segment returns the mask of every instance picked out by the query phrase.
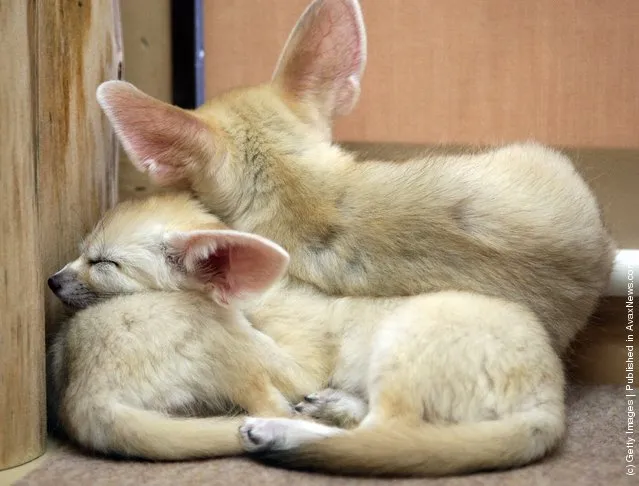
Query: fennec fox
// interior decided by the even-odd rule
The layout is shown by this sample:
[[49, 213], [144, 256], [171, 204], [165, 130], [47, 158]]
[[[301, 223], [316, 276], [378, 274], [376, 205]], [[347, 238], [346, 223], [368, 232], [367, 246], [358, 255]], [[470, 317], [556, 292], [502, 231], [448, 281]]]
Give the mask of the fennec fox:
[[[82, 255], [53, 277], [52, 286], [63, 300], [76, 305], [95, 304], [77, 315], [60, 335], [54, 348], [54, 371], [64, 422], [78, 440], [91, 447], [160, 459], [182, 458], [233, 453], [245, 449], [291, 465], [355, 474], [440, 475], [522, 465], [544, 456], [558, 444], [564, 433], [563, 375], [560, 362], [538, 317], [520, 304], [462, 291], [447, 291], [410, 297], [372, 298], [330, 296], [301, 281], [284, 277], [257, 299], [237, 299], [245, 289], [261, 292], [281, 271], [283, 252], [261, 237], [223, 229], [218, 219], [181, 195], [168, 195], [143, 201], [122, 203], [103, 219], [85, 243]], [[171, 418], [167, 412], [182, 413], [203, 404], [212, 409], [220, 397], [271, 418], [250, 417], [238, 431], [240, 418]], [[287, 419], [281, 396], [294, 403], [317, 389], [295, 408], [303, 417], [348, 426], [349, 430], [307, 420]], [[191, 288], [196, 283], [190, 303], [197, 311], [186, 311], [182, 288]], [[125, 292], [133, 295], [106, 299]], [[213, 303], [205, 296], [212, 291]]]
[[[62, 326], [50, 349], [51, 410], [69, 436], [82, 445], [98, 451], [162, 460], [237, 454], [243, 452], [236, 432], [242, 420], [238, 417], [197, 418], [231, 412], [239, 407], [252, 415], [285, 416], [291, 412], [289, 402], [316, 388], [319, 382], [309, 382], [295, 361], [283, 354], [271, 339], [253, 329], [241, 312], [227, 302], [245, 293], [260, 293], [280, 277], [289, 260], [284, 250], [260, 237], [230, 232], [188, 198], [176, 196], [168, 203], [153, 199], [134, 205], [122, 204], [102, 221], [84, 243], [81, 256], [49, 279], [49, 286], [64, 303], [81, 310]], [[205, 249], [197, 234], [211, 232], [217, 235], [216, 248]], [[182, 238], [187, 227], [189, 240]]]
[[315, 0], [305, 11], [287, 41], [269, 84], [226, 92], [194, 111], [186, 111], [151, 98], [126, 82], [110, 81], [100, 86], [96, 95], [134, 165], [160, 185], [191, 188], [211, 211], [234, 229], [260, 234], [282, 245], [291, 255], [290, 275], [331, 295], [372, 296], [400, 296], [440, 290], [465, 290], [498, 297], [523, 304], [534, 311], [549, 332], [555, 349], [562, 352], [586, 322], [608, 281], [615, 249], [601, 218], [596, 199], [568, 159], [556, 151], [531, 143], [513, 145], [472, 155], [431, 156], [401, 163], [373, 161], [356, 162], [353, 155], [330, 143], [332, 118], [349, 113], [357, 101], [366, 58], [366, 36], [360, 8], [356, 0]]

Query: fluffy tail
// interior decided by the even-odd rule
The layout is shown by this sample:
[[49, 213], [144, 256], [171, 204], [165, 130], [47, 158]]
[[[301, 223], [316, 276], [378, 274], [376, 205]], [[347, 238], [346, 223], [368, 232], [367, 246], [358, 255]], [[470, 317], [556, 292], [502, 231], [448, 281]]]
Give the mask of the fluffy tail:
[[563, 413], [548, 414], [537, 411], [494, 421], [438, 426], [425, 423], [418, 426], [410, 426], [406, 424], [386, 424], [379, 426], [362, 427], [285, 450], [260, 452], [261, 460], [290, 468], [321, 471], [339, 474], [389, 476], [438, 476], [508, 468], [525, 465], [541, 458], [560, 443], [565, 430]]
[[241, 454], [243, 450], [238, 435], [238, 430], [244, 417], [182, 418], [173, 417], [157, 412], [140, 409], [123, 405], [116, 405], [112, 410], [108, 424], [102, 421], [88, 421], [84, 427], [73, 427], [72, 434], [82, 445], [101, 452], [154, 460], [181, 460]]

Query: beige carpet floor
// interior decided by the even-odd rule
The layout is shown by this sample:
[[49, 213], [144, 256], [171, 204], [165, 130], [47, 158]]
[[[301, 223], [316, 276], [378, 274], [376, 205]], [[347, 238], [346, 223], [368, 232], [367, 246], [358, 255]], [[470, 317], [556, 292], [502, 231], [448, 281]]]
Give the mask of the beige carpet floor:
[[151, 463], [105, 459], [87, 456], [72, 448], [62, 447], [37, 469], [15, 484], [19, 486], [51, 485], [124, 486], [154, 485], [285, 486], [305, 485], [312, 486], [378, 486], [386, 484], [401, 486], [423, 485], [442, 486], [472, 486], [495, 485], [499, 486], [566, 485], [608, 486], [639, 483], [634, 477], [625, 476], [624, 467], [625, 448], [626, 404], [621, 387], [605, 386], [571, 386], [568, 395], [568, 435], [562, 449], [544, 461], [524, 468], [504, 472], [435, 479], [368, 479], [335, 477], [281, 470], [257, 464], [246, 458], [236, 458], [177, 463]]

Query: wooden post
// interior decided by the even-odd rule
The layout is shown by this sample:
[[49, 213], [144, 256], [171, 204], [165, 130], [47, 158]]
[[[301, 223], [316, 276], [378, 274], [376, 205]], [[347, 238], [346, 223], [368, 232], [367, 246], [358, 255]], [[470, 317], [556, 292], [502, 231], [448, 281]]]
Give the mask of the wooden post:
[[19, 0], [0, 1], [0, 41], [4, 54], [0, 67], [0, 133], [2, 137], [0, 150], [0, 470], [37, 458], [43, 452], [45, 443], [44, 426], [44, 301], [38, 231], [36, 161], [34, 106], [35, 99], [33, 63], [29, 62], [33, 53], [29, 40], [34, 25], [33, 4]]
[[111, 129], [96, 103], [95, 90], [102, 81], [117, 78], [122, 71], [118, 0], [52, 0], [45, 2], [27, 2], [23, 0], [3, 0], [0, 4], [0, 43], [3, 47], [3, 59], [0, 65], [0, 212], [0, 469], [12, 467], [39, 457], [45, 450], [45, 327], [54, 331], [60, 316], [60, 307], [46, 288], [46, 277], [76, 253], [79, 240], [117, 198], [117, 144]]

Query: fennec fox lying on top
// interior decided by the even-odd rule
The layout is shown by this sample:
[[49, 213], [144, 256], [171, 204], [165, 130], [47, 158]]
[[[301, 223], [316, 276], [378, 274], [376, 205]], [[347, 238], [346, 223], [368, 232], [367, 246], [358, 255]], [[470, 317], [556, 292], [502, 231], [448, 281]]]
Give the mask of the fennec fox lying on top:
[[99, 87], [97, 97], [134, 165], [161, 185], [190, 188], [212, 212], [234, 229], [260, 234], [282, 245], [291, 255], [290, 275], [331, 295], [400, 296], [439, 290], [466, 290], [499, 297], [523, 304], [535, 312], [550, 334], [555, 349], [562, 352], [586, 322], [608, 281], [615, 251], [592, 193], [565, 156], [536, 144], [513, 145], [474, 155], [430, 157], [399, 163], [373, 161], [355, 162], [354, 157], [331, 143], [332, 118], [349, 113], [356, 103], [366, 59], [366, 36], [360, 8], [356, 0], [315, 0], [303, 14], [283, 50], [270, 83], [223, 93], [195, 111], [186, 111], [151, 98], [125, 82], [107, 82]]
[[[563, 377], [561, 364], [537, 315], [519, 304], [460, 290], [397, 298], [332, 297], [299, 280], [283, 278], [258, 299], [239, 299], [244, 294], [262, 292], [284, 272], [287, 253], [262, 237], [225, 229], [217, 218], [183, 195], [169, 195], [120, 205], [104, 218], [85, 242], [81, 256], [51, 278], [50, 285], [64, 302], [88, 309], [79, 312], [62, 330], [53, 347], [53, 375], [61, 420], [73, 438], [90, 448], [157, 459], [180, 459], [256, 451], [297, 467], [313, 467], [347, 474], [440, 475], [522, 465], [542, 457], [560, 442], [564, 431]], [[237, 404], [252, 414], [287, 416], [286, 398], [294, 403], [310, 392], [330, 386], [338, 391], [323, 390], [295, 407], [299, 412], [325, 422], [356, 427], [350, 431], [304, 420], [249, 418], [239, 430], [241, 418], [178, 418], [173, 415], [218, 412]]]

